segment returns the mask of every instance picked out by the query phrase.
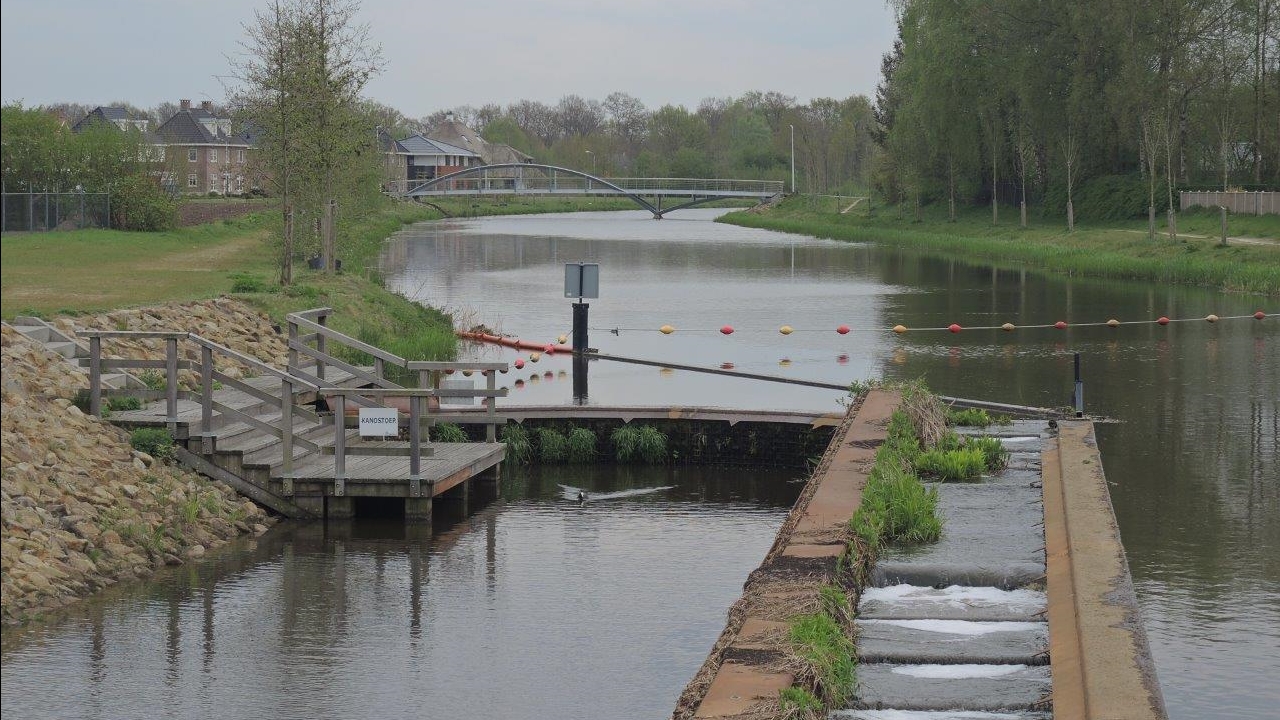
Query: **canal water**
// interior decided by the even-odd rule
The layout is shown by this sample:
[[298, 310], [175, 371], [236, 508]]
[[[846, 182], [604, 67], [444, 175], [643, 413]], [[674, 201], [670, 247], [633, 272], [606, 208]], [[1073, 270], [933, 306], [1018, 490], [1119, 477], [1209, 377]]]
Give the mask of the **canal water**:
[[[1023, 404], [1064, 406], [1070, 394], [1072, 350], [1083, 355], [1088, 410], [1115, 421], [1098, 425], [1104, 463], [1166, 699], [1174, 718], [1270, 717], [1280, 693], [1271, 678], [1280, 648], [1280, 328], [1277, 319], [1039, 330], [890, 333], [888, 327], [976, 326], [1239, 315], [1278, 310], [1273, 300], [1153, 283], [1091, 281], [722, 225], [715, 210], [688, 210], [658, 222], [631, 212], [448, 221], [423, 225], [395, 236], [386, 253], [388, 285], [474, 323], [544, 343], [570, 331], [570, 309], [561, 289], [564, 262], [600, 262], [601, 298], [591, 300], [590, 345], [608, 353], [833, 382], [922, 377], [940, 393]], [[663, 718], [713, 642], [747, 574], [762, 558], [800, 485], [790, 474], [680, 467], [651, 470], [603, 468], [515, 472], [466, 510], [441, 508], [432, 534], [409, 534], [401, 524], [285, 527], [196, 565], [164, 571], [152, 581], [117, 589], [48, 622], [4, 633], [0, 692], [7, 717], [536, 717]], [[840, 410], [841, 393], [598, 361], [591, 366], [588, 403]], [[513, 404], [572, 403], [569, 358], [551, 354], [503, 377]], [[477, 347], [475, 357], [507, 360], [530, 355]], [[580, 506], [572, 499], [580, 486], [596, 498]]]

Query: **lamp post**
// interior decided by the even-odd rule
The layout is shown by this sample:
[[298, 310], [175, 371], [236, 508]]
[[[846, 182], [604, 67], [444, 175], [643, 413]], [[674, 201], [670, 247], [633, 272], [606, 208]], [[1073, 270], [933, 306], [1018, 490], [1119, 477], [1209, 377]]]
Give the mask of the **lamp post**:
[[795, 169], [794, 124], [790, 124], [790, 142], [791, 164], [791, 191], [794, 195], [796, 191]]
[[591, 150], [588, 149], [584, 152], [591, 157], [592, 165], [592, 175], [596, 174], [596, 157], [595, 153]]

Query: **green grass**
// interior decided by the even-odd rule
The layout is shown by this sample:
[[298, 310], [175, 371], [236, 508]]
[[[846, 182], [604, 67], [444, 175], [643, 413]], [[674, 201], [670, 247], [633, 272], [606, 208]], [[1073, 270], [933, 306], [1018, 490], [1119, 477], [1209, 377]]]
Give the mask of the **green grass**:
[[535, 431], [537, 439], [540, 460], [545, 463], [562, 463], [568, 458], [568, 440], [564, 434], [552, 428], [540, 428]]
[[519, 465], [529, 464], [533, 457], [533, 451], [532, 440], [528, 430], [521, 425], [512, 423], [506, 425], [502, 428], [500, 440], [505, 443], [505, 459], [509, 462]]
[[920, 475], [945, 482], [965, 482], [977, 480], [986, 468], [985, 455], [981, 449], [966, 447], [944, 450], [931, 450], [920, 453], [914, 460], [915, 469]]
[[626, 424], [614, 430], [610, 437], [614, 450], [615, 458], [619, 463], [642, 462], [649, 464], [662, 464], [670, 457], [667, 448], [667, 436], [653, 426]]
[[965, 445], [982, 453], [985, 466], [988, 471], [997, 471], [1007, 466], [1010, 457], [1010, 453], [998, 438], [990, 437], [972, 437], [965, 440]]
[[597, 455], [596, 445], [597, 441], [595, 433], [586, 428], [574, 428], [568, 433], [566, 452], [569, 463], [588, 463], [594, 461]]
[[[1154, 240], [1147, 238], [1145, 220], [1092, 226], [1083, 220], [1071, 234], [1059, 220], [1037, 220], [1020, 229], [1014, 208], [1006, 208], [1000, 225], [991, 225], [989, 211], [971, 208], [960, 214], [956, 222], [947, 222], [945, 207], [926, 207], [923, 221], [915, 222], [913, 214], [879, 206], [873, 218], [860, 211], [842, 216], [829, 208], [817, 209], [801, 198], [793, 198], [764, 213], [734, 212], [721, 217], [720, 222], [848, 241], [878, 243], [973, 261], [980, 260], [1002, 265], [1023, 264], [1048, 271], [1103, 278], [1134, 279], [1202, 285], [1228, 290], [1280, 295], [1280, 245], [1259, 246], [1234, 243], [1222, 248], [1215, 240], [1187, 238], [1172, 242], [1165, 234]], [[1230, 233], [1254, 237], [1280, 238], [1280, 216], [1233, 216]], [[1189, 212], [1179, 215], [1179, 230], [1185, 234], [1216, 234], [1216, 213]]]
[[[780, 697], [803, 703], [804, 709], [812, 709], [812, 698], [817, 699], [823, 708], [829, 709], [843, 706], [853, 691], [855, 679], [856, 657], [854, 644], [840, 620], [825, 609], [819, 612], [795, 617], [790, 624], [790, 640], [793, 654], [806, 665], [807, 674], [811, 676], [812, 688], [804, 688], [808, 694], [798, 693]], [[845, 593], [836, 589], [841, 596]]]
[[173, 437], [166, 428], [140, 428], [133, 431], [130, 436], [130, 444], [136, 450], [147, 454], [159, 460], [171, 459], [175, 454], [175, 442]]
[[440, 423], [432, 427], [432, 439], [438, 442], [451, 443], [466, 443], [471, 440], [459, 425], [451, 423]]

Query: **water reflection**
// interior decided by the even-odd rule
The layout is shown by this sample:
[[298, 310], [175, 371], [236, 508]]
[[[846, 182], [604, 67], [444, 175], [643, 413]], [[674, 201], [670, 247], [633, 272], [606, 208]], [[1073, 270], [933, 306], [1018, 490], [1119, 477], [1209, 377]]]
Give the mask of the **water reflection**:
[[[515, 473], [472, 492], [469, 507], [443, 508], [432, 531], [398, 521], [287, 525], [193, 565], [164, 571], [152, 581], [108, 592], [54, 622], [4, 632], [1, 692], [5, 717], [403, 717], [427, 712], [434, 717], [593, 717], [647, 718], [664, 716], [716, 637], [746, 575], [761, 559], [800, 486], [789, 473], [667, 467], [549, 469]], [[582, 487], [613, 500], [582, 505], [562, 498], [561, 485]]]

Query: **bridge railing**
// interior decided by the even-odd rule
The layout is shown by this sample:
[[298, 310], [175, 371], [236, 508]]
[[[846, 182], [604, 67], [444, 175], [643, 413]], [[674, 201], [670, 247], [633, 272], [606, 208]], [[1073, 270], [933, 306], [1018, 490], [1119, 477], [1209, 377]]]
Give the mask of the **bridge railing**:
[[430, 181], [410, 181], [408, 192], [443, 195], [455, 193], [461, 194], [480, 193], [583, 193], [616, 194], [615, 186], [624, 190], [639, 193], [670, 193], [693, 194], [701, 193], [736, 194], [766, 197], [781, 193], [785, 187], [783, 181], [721, 179], [711, 178], [622, 178], [606, 177], [599, 180], [549, 171], [530, 169], [523, 171], [502, 170], [489, 174], [465, 176], [438, 183], [423, 191], [422, 186]]

